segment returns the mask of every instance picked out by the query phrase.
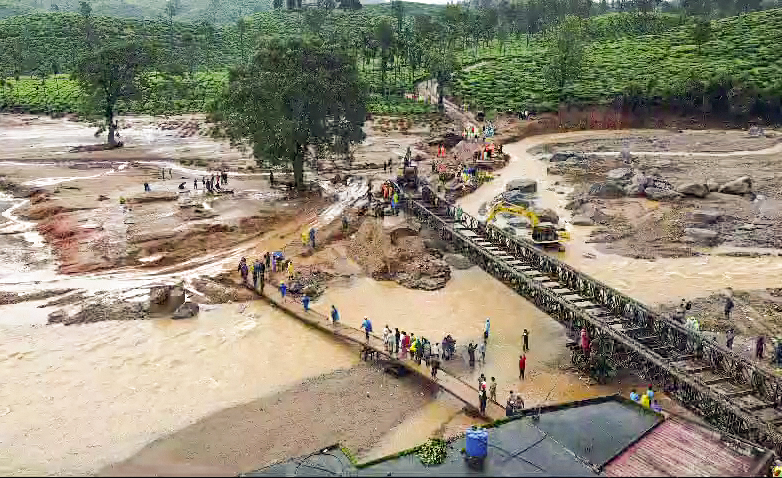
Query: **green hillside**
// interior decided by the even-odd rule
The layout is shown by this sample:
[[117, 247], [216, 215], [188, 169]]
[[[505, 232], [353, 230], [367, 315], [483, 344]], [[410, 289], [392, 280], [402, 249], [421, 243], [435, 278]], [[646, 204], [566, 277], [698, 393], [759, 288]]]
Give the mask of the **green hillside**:
[[[694, 43], [691, 24], [657, 35], [646, 35], [593, 42], [587, 48], [587, 61], [581, 76], [565, 91], [569, 104], [592, 104], [607, 103], [622, 95], [633, 101], [699, 100], [698, 95], [713, 94], [725, 102], [729, 92], [733, 96], [732, 105], [736, 108], [751, 108], [751, 104], [740, 105], [735, 95], [742, 93], [750, 103], [759, 95], [767, 101], [778, 101], [782, 94], [782, 8], [727, 18], [712, 22], [712, 38], [699, 49]], [[549, 110], [557, 108], [557, 94], [547, 86], [543, 72], [549, 56], [544, 48], [536, 48], [519, 53], [513, 58], [490, 62], [457, 75], [453, 93], [477, 107], [519, 111], [524, 109]]]

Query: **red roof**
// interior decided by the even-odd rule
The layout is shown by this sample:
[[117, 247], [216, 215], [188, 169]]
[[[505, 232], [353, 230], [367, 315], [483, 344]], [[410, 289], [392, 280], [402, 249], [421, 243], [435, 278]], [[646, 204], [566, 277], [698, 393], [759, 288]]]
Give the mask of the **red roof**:
[[634, 476], [638, 477], [659, 476], [750, 476], [762, 458], [755, 456], [747, 456], [731, 448], [720, 439], [721, 435], [710, 429], [696, 424], [670, 417], [659, 425], [605, 466], [604, 470], [605, 476]]

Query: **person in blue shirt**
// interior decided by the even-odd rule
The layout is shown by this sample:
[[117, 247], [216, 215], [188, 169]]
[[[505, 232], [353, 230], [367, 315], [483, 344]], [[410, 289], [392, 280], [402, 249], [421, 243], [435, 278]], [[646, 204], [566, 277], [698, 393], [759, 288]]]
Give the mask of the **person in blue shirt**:
[[652, 385], [650, 384], [646, 393], [651, 401], [654, 397], [654, 392], [652, 388]]
[[640, 396], [639, 395], [636, 391], [637, 390], [633, 389], [630, 394], [630, 399], [636, 402], [637, 402], [640, 400]]
[[369, 339], [369, 335], [372, 330], [372, 328], [371, 321], [365, 316], [364, 320], [361, 326], [365, 331], [366, 340], [368, 341]]
[[339, 314], [335, 306], [333, 304], [331, 307], [331, 317], [334, 325], [336, 325], [339, 321]]
[[305, 294], [302, 298], [302, 302], [305, 311], [309, 311], [310, 298]]
[[484, 332], [484, 341], [487, 341], [488, 339], [490, 327], [490, 322], [489, 318], [486, 318]]
[[309, 237], [311, 245], [311, 246], [314, 250], [316, 246], [315, 243], [315, 238], [316, 232], [314, 227], [311, 227], [309, 231]]
[[285, 300], [286, 293], [287, 291], [287, 287], [284, 281], [281, 281], [280, 283], [279, 290], [280, 290], [283, 301]]

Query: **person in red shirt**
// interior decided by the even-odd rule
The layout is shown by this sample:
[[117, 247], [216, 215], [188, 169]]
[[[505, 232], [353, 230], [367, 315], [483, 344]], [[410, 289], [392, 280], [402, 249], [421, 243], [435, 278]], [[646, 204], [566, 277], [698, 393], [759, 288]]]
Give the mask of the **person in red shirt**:
[[519, 361], [519, 370], [520, 374], [519, 375], [520, 379], [524, 379], [525, 377], [526, 360], [526, 356], [525, 355], [521, 355]]

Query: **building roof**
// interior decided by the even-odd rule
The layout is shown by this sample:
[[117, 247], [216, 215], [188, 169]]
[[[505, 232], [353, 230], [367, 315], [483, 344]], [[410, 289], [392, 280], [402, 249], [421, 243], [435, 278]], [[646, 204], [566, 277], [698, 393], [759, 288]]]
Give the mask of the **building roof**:
[[449, 444], [444, 464], [426, 467], [413, 452], [356, 467], [338, 447], [250, 473], [244, 476], [531, 476], [730, 476], [755, 474], [768, 463], [771, 453], [735, 438], [727, 437], [712, 429], [678, 418], [666, 418], [619, 396], [609, 396], [528, 410], [521, 416], [488, 429], [489, 454], [480, 468], [471, 467], [462, 454], [467, 439], [463, 437]]
[[713, 430], [673, 416], [656, 427], [609, 463], [604, 470], [606, 476], [754, 476], [760, 473], [765, 473], [768, 459], [763, 459], [764, 451], [743, 442], [728, 438]]

